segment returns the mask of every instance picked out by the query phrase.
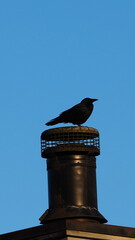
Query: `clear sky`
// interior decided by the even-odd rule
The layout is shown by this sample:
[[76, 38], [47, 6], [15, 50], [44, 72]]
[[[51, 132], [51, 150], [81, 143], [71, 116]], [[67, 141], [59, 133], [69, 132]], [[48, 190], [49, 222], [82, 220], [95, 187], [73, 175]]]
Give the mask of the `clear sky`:
[[[1, 113], [0, 136], [0, 154], [1, 158], [0, 177], [0, 234], [39, 225], [39, 218], [48, 207], [47, 178], [45, 160], [40, 157], [40, 133], [49, 128], [43, 124], [63, 111], [78, 103], [85, 97], [96, 98], [100, 99], [95, 104], [95, 108], [91, 118], [83, 125], [99, 129], [100, 134], [101, 148], [101, 154], [97, 159], [98, 209], [108, 220], [108, 224], [135, 227], [135, 139], [135, 66], [135, 0], [129, 0], [50, 0], [0, 0], [0, 91]], [[65, 126], [59, 123], [58, 127]]]

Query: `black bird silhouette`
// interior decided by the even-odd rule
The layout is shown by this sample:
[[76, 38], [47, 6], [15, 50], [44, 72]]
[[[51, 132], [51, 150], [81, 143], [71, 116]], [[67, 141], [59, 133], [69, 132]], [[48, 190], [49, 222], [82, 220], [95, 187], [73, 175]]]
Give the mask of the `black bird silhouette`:
[[71, 123], [79, 126], [85, 122], [90, 116], [93, 110], [94, 104], [93, 106], [93, 102], [99, 100], [97, 99], [85, 98], [78, 104], [67, 110], [63, 112], [57, 117], [53, 119], [46, 123], [47, 126], [54, 125], [60, 123]]

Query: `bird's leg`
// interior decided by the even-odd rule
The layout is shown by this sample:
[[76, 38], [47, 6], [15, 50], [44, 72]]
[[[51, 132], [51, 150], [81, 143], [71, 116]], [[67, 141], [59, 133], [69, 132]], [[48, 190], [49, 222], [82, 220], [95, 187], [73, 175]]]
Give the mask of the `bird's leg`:
[[81, 124], [77, 124], [80, 129], [81, 129]]

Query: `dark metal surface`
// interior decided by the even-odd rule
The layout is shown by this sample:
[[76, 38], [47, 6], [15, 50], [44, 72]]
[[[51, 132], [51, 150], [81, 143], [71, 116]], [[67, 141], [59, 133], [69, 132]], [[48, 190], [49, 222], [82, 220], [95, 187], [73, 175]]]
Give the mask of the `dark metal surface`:
[[79, 155], [68, 155], [56, 156], [53, 158], [47, 160], [48, 178], [49, 201], [49, 208], [60, 208], [66, 206], [89, 206], [97, 208], [97, 202], [96, 179], [96, 161], [95, 157], [90, 157], [87, 155]]
[[98, 212], [97, 201], [96, 176], [96, 155], [99, 155], [99, 134], [97, 130], [92, 128], [84, 127], [64, 127], [62, 128], [56, 128], [48, 130], [42, 133], [41, 137], [42, 157], [47, 157], [48, 185], [49, 205], [49, 209], [42, 215], [40, 219], [41, 223], [56, 219], [71, 218], [88, 218], [92, 220], [98, 221], [102, 223], [108, 221]]
[[50, 209], [46, 210], [44, 214], [40, 217], [40, 220], [42, 224], [46, 224], [47, 222], [56, 220], [65, 219], [76, 219], [79, 221], [86, 221], [86, 220], [91, 222], [106, 223], [107, 221], [100, 213], [96, 208], [87, 207], [83, 206], [78, 207], [74, 206], [69, 206], [71, 207], [66, 207], [54, 209]]

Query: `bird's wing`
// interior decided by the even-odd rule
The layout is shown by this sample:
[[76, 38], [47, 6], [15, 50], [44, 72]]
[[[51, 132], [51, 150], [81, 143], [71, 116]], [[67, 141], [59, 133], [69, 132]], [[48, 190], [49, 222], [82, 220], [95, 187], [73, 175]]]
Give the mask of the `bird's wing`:
[[78, 104], [69, 109], [61, 113], [59, 117], [63, 120], [63, 122], [67, 123], [70, 122], [74, 122], [76, 118], [77, 118], [81, 117], [79, 116], [82, 115], [84, 111], [82, 111], [84, 110], [80, 108], [80, 104]]

